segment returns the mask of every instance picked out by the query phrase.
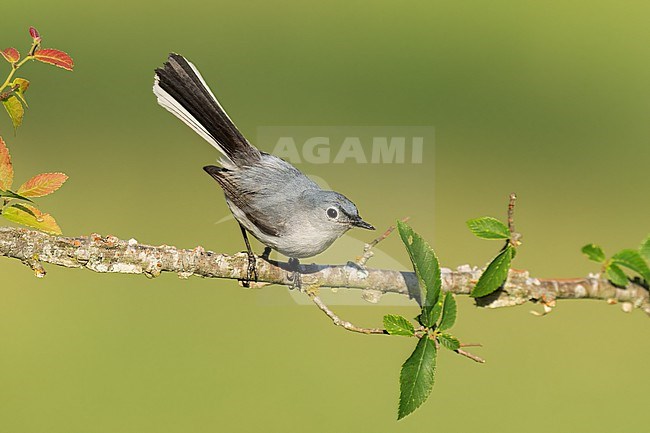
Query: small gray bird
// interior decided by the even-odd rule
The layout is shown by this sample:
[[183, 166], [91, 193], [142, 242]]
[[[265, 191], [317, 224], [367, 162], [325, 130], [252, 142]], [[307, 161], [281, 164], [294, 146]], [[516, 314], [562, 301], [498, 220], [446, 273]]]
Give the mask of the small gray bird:
[[267, 258], [271, 248], [292, 259], [297, 270], [298, 259], [314, 256], [324, 251], [337, 239], [353, 227], [375, 230], [373, 226], [363, 220], [354, 204], [340, 193], [324, 190], [289, 163], [277, 157], [259, 150], [248, 142], [239, 131], [219, 103], [194, 65], [180, 55], [171, 53], [162, 68], [156, 69], [153, 90], [159, 104], [180, 119], [224, 155], [219, 162], [221, 166], [205, 166], [204, 170], [216, 180], [224, 191], [227, 204], [240, 226], [247, 247], [249, 262], [247, 281], [256, 276], [255, 259], [246, 232], [250, 233], [267, 247], [264, 254]]

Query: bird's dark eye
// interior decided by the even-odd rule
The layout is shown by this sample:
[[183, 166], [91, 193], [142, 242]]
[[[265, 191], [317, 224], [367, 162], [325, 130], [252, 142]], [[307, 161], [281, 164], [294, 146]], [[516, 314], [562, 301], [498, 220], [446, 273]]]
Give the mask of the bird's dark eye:
[[336, 208], [332, 207], [331, 207], [327, 209], [327, 213], [328, 217], [332, 219], [336, 219], [338, 216], [338, 212]]

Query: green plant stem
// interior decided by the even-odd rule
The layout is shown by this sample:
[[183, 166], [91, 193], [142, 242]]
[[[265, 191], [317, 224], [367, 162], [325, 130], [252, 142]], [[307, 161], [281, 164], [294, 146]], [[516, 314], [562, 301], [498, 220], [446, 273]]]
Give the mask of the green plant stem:
[[13, 65], [11, 70], [8, 76], [5, 81], [0, 88], [0, 92], [6, 88], [9, 84], [15, 73], [21, 66], [29, 60], [31, 60], [35, 58], [34, 56], [28, 56], [21, 60], [20, 62]]
[[31, 47], [27, 56], [17, 63], [12, 64], [12, 67], [10, 72], [6, 79], [0, 88], [0, 93], [8, 86], [16, 71], [22, 66], [29, 60], [33, 60], [35, 58], [34, 53], [36, 48], [40, 42], [38, 43], [33, 43]]

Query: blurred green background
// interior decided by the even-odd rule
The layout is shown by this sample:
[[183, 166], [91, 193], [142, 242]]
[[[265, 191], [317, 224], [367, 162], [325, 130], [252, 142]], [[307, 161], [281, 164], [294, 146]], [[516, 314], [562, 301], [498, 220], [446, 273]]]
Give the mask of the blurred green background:
[[[190, 248], [199, 245], [220, 252], [237, 252], [243, 247], [235, 222], [214, 223], [229, 213], [218, 189], [200, 168], [214, 161], [217, 152], [156, 104], [151, 91], [153, 72], [173, 50], [193, 59], [246, 136], [254, 139], [261, 125], [432, 125], [436, 131], [436, 144], [426, 148], [424, 165], [300, 165], [355, 200], [366, 219], [382, 229], [404, 215], [434, 246], [444, 266], [485, 263], [497, 246], [471, 238], [463, 221], [482, 215], [504, 216], [508, 193], [518, 192], [517, 225], [525, 240], [515, 264], [540, 277], [583, 276], [598, 269], [580, 255], [584, 243], [599, 242], [607, 251], [636, 246], [650, 232], [647, 172], [650, 159], [650, 52], [647, 2], [581, 1], [566, 2], [476, 1], [367, 2], [349, 1], [308, 2], [104, 1], [80, 6], [78, 1], [32, 1], [27, 5], [9, 4], [0, 29], [0, 45], [27, 50], [29, 24], [39, 28], [46, 46], [68, 51], [77, 63], [73, 74], [41, 64], [28, 64], [20, 74], [32, 81], [25, 124], [14, 137], [8, 118], [0, 115], [0, 130], [11, 149], [18, 183], [41, 171], [63, 171], [71, 177], [61, 191], [40, 201], [41, 208], [55, 215], [66, 235], [98, 233]], [[646, 426], [650, 324], [640, 311], [627, 315], [601, 301], [562, 301], [550, 316], [540, 319], [528, 314], [532, 306], [492, 311], [475, 308], [470, 300], [461, 297], [457, 336], [485, 344], [475, 351], [488, 360], [484, 366], [443, 352], [432, 397], [418, 412], [397, 424], [398, 370], [414, 346], [408, 339], [359, 336], [334, 327], [315, 307], [298, 305], [284, 287], [245, 291], [231, 281], [103, 275], [48, 266], [49, 275], [41, 281], [16, 260], [0, 259], [0, 433], [252, 431], [473, 431], [642, 431]], [[337, 306], [339, 315], [363, 325], [379, 325], [383, 313], [415, 314], [415, 306], [391, 307], [389, 299], [376, 306]], [[372, 234], [356, 230], [315, 261], [343, 262], [356, 256]], [[384, 243], [372, 265], [409, 267], [404, 251], [395, 235]]]

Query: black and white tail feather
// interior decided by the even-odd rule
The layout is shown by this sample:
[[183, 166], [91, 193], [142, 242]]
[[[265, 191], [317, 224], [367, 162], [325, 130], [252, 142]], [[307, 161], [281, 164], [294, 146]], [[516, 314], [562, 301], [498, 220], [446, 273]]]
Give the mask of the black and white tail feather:
[[182, 56], [172, 53], [162, 67], [155, 70], [155, 77], [153, 91], [157, 98], [158, 103], [186, 124], [223, 154], [227, 160], [221, 160], [224, 166], [231, 169], [253, 165], [259, 161], [261, 157], [260, 151], [249, 143], [242, 135], [226, 113], [194, 65]]

